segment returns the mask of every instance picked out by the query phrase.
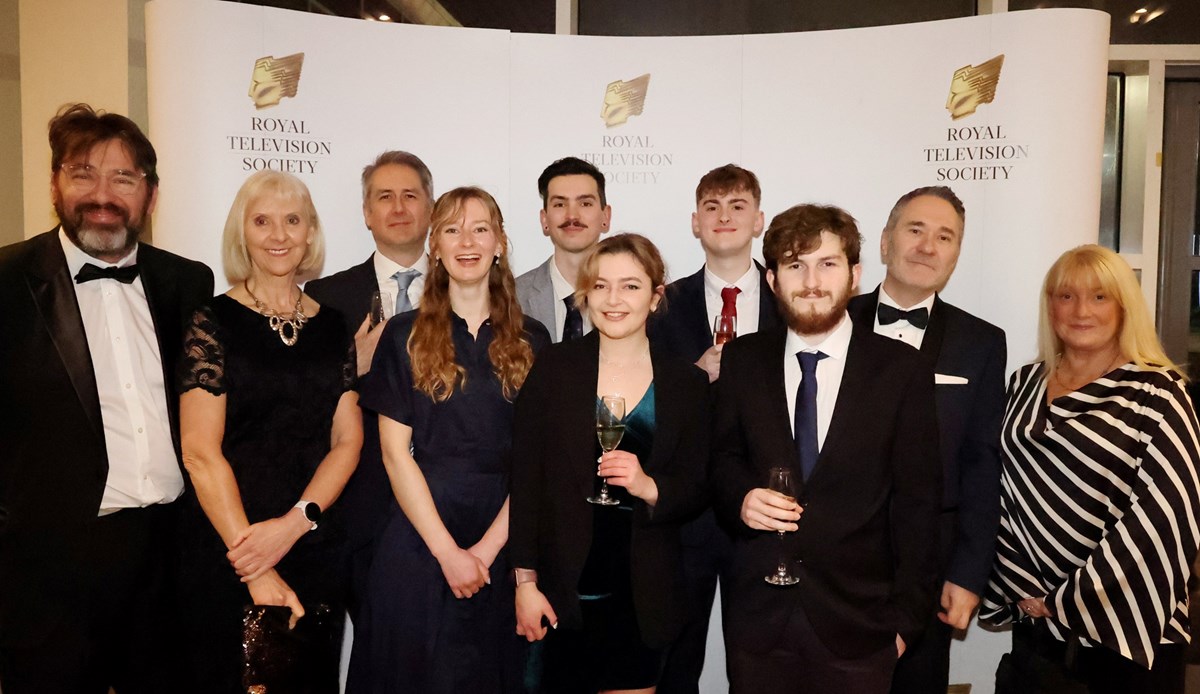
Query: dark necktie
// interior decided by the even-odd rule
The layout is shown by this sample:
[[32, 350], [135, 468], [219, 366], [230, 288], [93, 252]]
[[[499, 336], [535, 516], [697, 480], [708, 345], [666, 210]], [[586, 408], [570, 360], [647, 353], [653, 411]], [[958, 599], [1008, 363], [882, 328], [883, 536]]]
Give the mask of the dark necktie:
[[408, 291], [413, 282], [422, 274], [418, 270], [412, 269], [408, 270], [398, 271], [391, 276], [398, 283], [398, 293], [396, 297], [395, 308], [395, 314], [411, 311], [414, 307], [408, 295]]
[[107, 267], [103, 268], [87, 263], [81, 269], [74, 278], [77, 283], [81, 284], [89, 281], [106, 278], [113, 279], [126, 284], [131, 284], [140, 272], [136, 264], [124, 267]]
[[903, 319], [916, 328], [924, 329], [928, 326], [929, 312], [927, 308], [923, 307], [906, 311], [893, 306], [879, 303], [878, 308], [878, 317], [880, 325], [888, 325]]
[[802, 479], [807, 481], [817, 462], [819, 454], [817, 424], [817, 406], [816, 402], [817, 390], [816, 369], [818, 361], [829, 356], [820, 352], [798, 352], [797, 356], [801, 368], [802, 376], [797, 392], [795, 404], [794, 429], [795, 444], [800, 464]]
[[721, 290], [722, 305], [721, 316], [726, 317], [732, 317], [736, 318], [737, 314], [736, 303], [736, 299], [741, 290], [736, 287], [726, 287]]
[[566, 307], [566, 312], [562, 337], [563, 342], [573, 340], [583, 336], [583, 323], [581, 314], [575, 304], [574, 295], [571, 294], [562, 299]]

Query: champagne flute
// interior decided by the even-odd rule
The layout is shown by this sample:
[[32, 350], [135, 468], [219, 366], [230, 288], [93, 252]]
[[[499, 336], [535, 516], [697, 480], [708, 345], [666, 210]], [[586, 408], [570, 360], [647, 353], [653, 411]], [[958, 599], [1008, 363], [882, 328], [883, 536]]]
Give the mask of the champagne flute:
[[[623, 437], [624, 429], [625, 403], [623, 397], [619, 396], [605, 395], [596, 404], [596, 432], [601, 447], [604, 452], [609, 452], [616, 449]], [[615, 498], [610, 496], [606, 478], [602, 478], [599, 494], [587, 498], [587, 502], [599, 505], [612, 506], [621, 503]]]
[[[788, 565], [789, 563], [784, 542], [785, 531], [776, 531], [780, 541], [779, 557], [776, 572], [764, 578], [767, 583], [778, 586], [789, 586], [798, 583], [799, 579], [791, 575]], [[772, 467], [769, 472], [768, 488], [785, 496], [788, 500], [793, 501], [795, 495], [792, 469], [784, 467]]]
[[734, 339], [737, 335], [736, 324], [736, 316], [724, 315], [717, 315], [714, 320], [713, 329], [714, 345], [721, 345]]

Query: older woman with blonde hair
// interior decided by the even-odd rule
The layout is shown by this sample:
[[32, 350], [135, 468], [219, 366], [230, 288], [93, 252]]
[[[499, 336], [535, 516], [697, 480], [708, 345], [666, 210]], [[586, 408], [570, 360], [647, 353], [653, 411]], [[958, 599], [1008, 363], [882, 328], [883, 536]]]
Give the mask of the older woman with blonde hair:
[[[493, 197], [480, 188], [466, 187], [445, 192], [434, 205], [429, 243], [429, 270], [419, 309], [389, 319], [362, 389], [363, 406], [378, 412], [382, 456], [396, 501], [371, 565], [365, 608], [369, 642], [353, 644], [350, 691], [440, 693], [517, 691], [522, 685], [523, 646], [513, 632], [512, 584], [507, 569], [509, 452], [513, 403], [538, 350], [550, 342], [548, 333], [537, 321], [523, 316], [516, 295], [502, 215]], [[364, 677], [357, 671], [364, 658], [370, 672]]]
[[1040, 297], [1039, 360], [1017, 370], [1011, 378], [1003, 430], [1002, 518], [995, 569], [982, 606], [981, 619], [996, 625], [1013, 623], [1013, 652], [1005, 656], [997, 673], [997, 692], [1182, 692], [1184, 646], [1189, 640], [1187, 584], [1199, 539], [1200, 488], [1196, 414], [1184, 388], [1184, 379], [1163, 352], [1133, 271], [1115, 252], [1090, 244], [1066, 252], [1048, 271]]
[[[267, 170], [251, 175], [238, 192], [226, 221], [222, 252], [231, 288], [196, 313], [185, 337], [185, 354], [179, 370], [182, 458], [190, 479], [192, 509], [181, 538], [189, 673], [179, 681], [199, 692], [246, 691], [241, 679], [243, 605], [288, 605], [296, 618], [314, 611], [340, 631], [343, 612], [341, 561], [343, 536], [332, 506], [356, 466], [361, 445], [361, 416], [356, 400], [354, 343], [338, 313], [318, 305], [295, 284], [298, 272], [319, 266], [323, 259], [321, 226], [306, 186], [293, 175]], [[339, 638], [326, 645], [319, 662], [305, 664], [312, 676], [305, 691], [337, 691]]]

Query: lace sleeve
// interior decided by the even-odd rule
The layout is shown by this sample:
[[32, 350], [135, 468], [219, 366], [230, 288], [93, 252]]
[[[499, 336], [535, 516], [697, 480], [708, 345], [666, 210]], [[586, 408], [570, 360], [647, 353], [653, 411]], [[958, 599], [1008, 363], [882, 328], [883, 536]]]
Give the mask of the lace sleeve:
[[224, 349], [218, 340], [219, 326], [210, 307], [205, 307], [195, 311], [184, 336], [184, 354], [179, 364], [177, 376], [180, 394], [195, 388], [201, 388], [215, 395], [222, 395], [227, 391], [224, 368]]
[[357, 365], [357, 358], [355, 342], [353, 336], [349, 341], [347, 353], [342, 365], [342, 373], [341, 384], [343, 393], [352, 390], [356, 390], [358, 386]]

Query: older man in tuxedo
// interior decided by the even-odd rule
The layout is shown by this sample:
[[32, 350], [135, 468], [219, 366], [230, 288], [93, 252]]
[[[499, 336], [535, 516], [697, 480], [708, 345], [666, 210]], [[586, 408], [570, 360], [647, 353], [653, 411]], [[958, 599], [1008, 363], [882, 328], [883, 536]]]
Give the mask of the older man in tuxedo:
[[852, 299], [848, 311], [858, 327], [908, 344], [929, 357], [936, 367], [936, 402], [945, 489], [939, 517], [938, 552], [941, 581], [937, 613], [921, 636], [899, 661], [891, 689], [893, 694], [921, 694], [946, 691], [949, 677], [949, 649], [953, 629], [965, 629], [987, 583], [994, 557], [1000, 514], [999, 435], [1004, 406], [1005, 336], [1002, 330], [942, 300], [937, 294], [951, 277], [962, 246], [966, 208], [948, 186], [916, 188], [896, 201], [881, 235], [880, 248], [887, 271], [883, 283], [872, 292]]
[[[725, 346], [716, 392], [712, 467], [718, 512], [737, 528], [726, 632], [732, 692], [863, 694], [887, 693], [896, 660], [922, 630], [932, 611], [936, 570], [935, 551], [929, 540], [935, 533], [941, 490], [931, 367], [918, 351], [853, 325], [845, 309], [860, 279], [860, 236], [853, 218], [839, 208], [800, 204], [774, 217], [764, 237], [767, 276], [788, 325], [742, 337]], [[766, 488], [771, 468], [790, 468], [796, 481], [794, 497]], [[781, 564], [795, 577], [794, 585], [772, 585], [764, 579]]]
[[182, 329], [195, 307], [212, 296], [213, 276], [209, 268], [138, 241], [159, 192], [155, 149], [130, 119], [77, 104], [64, 107], [50, 123], [51, 189], [59, 227], [0, 250], [0, 292], [5, 308], [0, 324], [0, 470], [0, 687], [6, 694], [49, 693], [161, 692], [175, 689], [175, 641], [171, 636], [175, 501], [185, 490], [179, 452], [175, 363], [182, 354]]
[[592, 163], [573, 157], [565, 157], [550, 164], [539, 177], [537, 186], [544, 205], [539, 217], [543, 232], [551, 240], [555, 251], [545, 262], [516, 279], [518, 298], [523, 312], [542, 323], [549, 331], [554, 342], [573, 339], [587, 333], [591, 327], [587, 317], [574, 306], [575, 284], [580, 266], [590, 250], [609, 229], [612, 211], [606, 200], [604, 175]]

